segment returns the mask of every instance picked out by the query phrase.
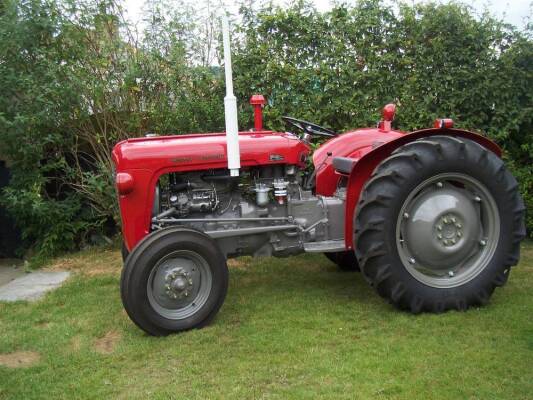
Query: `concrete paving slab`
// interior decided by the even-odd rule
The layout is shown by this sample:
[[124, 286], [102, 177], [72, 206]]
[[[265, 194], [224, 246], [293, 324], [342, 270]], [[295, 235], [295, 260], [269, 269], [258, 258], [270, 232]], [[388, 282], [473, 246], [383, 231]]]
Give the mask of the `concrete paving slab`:
[[34, 301], [39, 299], [44, 296], [45, 293], [58, 287], [69, 277], [70, 272], [64, 271], [56, 271], [52, 272], [35, 272], [19, 277], [0, 287], [0, 301], [19, 301], [23, 300], [28, 301]]
[[0, 287], [17, 278], [24, 275], [25, 271], [23, 265], [22, 260], [12, 259], [0, 259]]

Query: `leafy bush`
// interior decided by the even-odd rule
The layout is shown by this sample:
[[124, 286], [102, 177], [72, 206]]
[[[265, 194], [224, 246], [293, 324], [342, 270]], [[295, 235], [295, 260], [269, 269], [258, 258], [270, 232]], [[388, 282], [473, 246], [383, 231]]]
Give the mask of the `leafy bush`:
[[[112, 182], [110, 150], [117, 141], [149, 132], [165, 134], [222, 130], [224, 126], [223, 104], [224, 82], [219, 66], [220, 56], [217, 10], [208, 7], [202, 14], [196, 4], [184, 2], [171, 7], [163, 0], [152, 1], [145, 15], [145, 29], [140, 36], [123, 18], [120, 4], [113, 0], [6, 0], [0, 7], [0, 129], [0, 153], [11, 160], [13, 178], [0, 200], [17, 222], [24, 235], [23, 249], [33, 245], [39, 254], [49, 255], [82, 246], [93, 233], [108, 231], [120, 223]], [[519, 180], [528, 209], [533, 209], [532, 71], [533, 50], [530, 27], [521, 32], [486, 15], [476, 19], [468, 7], [454, 3], [411, 5], [400, 3], [393, 9], [380, 0], [363, 0], [353, 6], [339, 5], [323, 14], [304, 2], [297, 2], [286, 8], [242, 6], [233, 37], [235, 90], [239, 100], [240, 126], [250, 126], [252, 114], [247, 100], [254, 91], [266, 94], [269, 106], [265, 111], [266, 122], [271, 128], [282, 129], [281, 115], [289, 114], [342, 130], [376, 123], [381, 105], [392, 101], [400, 105], [396, 125], [404, 131], [428, 126], [435, 117], [452, 116], [460, 127], [482, 131], [503, 146], [508, 164]], [[529, 214], [528, 228], [533, 233], [533, 216]]]

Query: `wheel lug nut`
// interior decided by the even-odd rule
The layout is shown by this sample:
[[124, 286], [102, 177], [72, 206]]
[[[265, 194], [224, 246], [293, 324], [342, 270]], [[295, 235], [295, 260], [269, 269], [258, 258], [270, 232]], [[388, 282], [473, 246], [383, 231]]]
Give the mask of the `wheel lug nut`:
[[455, 239], [451, 239], [451, 243], [454, 244], [456, 243], [456, 240]]
[[458, 237], [462, 237], [462, 232], [460, 231], [458, 231], [457, 234]]
[[449, 277], [453, 277], [455, 275], [453, 271], [449, 271], [448, 273]]
[[486, 240], [480, 240], [480, 242], [479, 242], [481, 246], [485, 246], [487, 244]]
[[457, 218], [453, 217], [451, 219], [452, 223], [454, 223], [455, 224], [457, 220], [455, 219]]
[[410, 264], [415, 264], [415, 262], [416, 262], [414, 258], [410, 258], [409, 261]]
[[441, 231], [442, 229], [442, 225], [437, 225], [437, 230]]
[[456, 228], [461, 229], [462, 227], [463, 226], [459, 223], [457, 223], [455, 224]]
[[409, 219], [409, 215], [406, 211], [403, 215], [403, 217], [407, 219], [408, 217]]
[[448, 224], [449, 220], [448, 222], [448, 218], [444, 218], [443, 221], [445, 224]]
[[479, 196], [475, 196], [474, 199], [475, 202], [481, 202], [481, 198]]
[[438, 234], [437, 237], [438, 239], [442, 239], [443, 238], [442, 234]]
[[443, 187], [443, 183], [441, 182], [437, 182], [436, 185], [437, 187], [442, 188]]

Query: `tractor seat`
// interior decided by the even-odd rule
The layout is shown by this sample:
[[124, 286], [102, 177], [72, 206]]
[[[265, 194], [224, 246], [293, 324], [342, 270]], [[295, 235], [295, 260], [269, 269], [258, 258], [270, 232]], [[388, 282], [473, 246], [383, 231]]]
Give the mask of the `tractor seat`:
[[353, 158], [343, 157], [334, 157], [332, 163], [335, 170], [343, 174], [348, 175], [350, 174], [354, 166], [357, 162], [358, 160]]

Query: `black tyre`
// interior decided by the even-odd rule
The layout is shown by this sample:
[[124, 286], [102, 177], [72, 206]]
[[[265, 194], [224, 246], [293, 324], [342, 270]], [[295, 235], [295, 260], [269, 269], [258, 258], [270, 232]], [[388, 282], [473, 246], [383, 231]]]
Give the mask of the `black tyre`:
[[214, 241], [203, 233], [192, 229], [180, 227], [173, 227], [157, 231], [147, 236], [136, 246], [128, 257], [121, 276], [121, 297], [125, 308], [132, 321], [149, 334], [159, 336], [205, 326], [215, 317], [226, 296], [228, 284], [228, 271], [225, 258]]
[[328, 259], [334, 263], [343, 271], [359, 271], [359, 266], [357, 260], [353, 251], [346, 251], [342, 252], [329, 252], [324, 254]]
[[362, 273], [382, 297], [389, 299], [398, 308], [414, 312], [441, 312], [451, 309], [464, 310], [471, 306], [486, 304], [495, 288], [506, 284], [511, 266], [516, 265], [519, 259], [520, 242], [525, 236], [524, 214], [525, 208], [515, 179], [506, 169], [501, 159], [475, 142], [466, 139], [444, 136], [434, 136], [412, 142], [401, 147], [379, 165], [365, 186], [356, 213], [356, 253]]
[[127, 248], [124, 242], [122, 242], [121, 250], [121, 254], [123, 262], [125, 262], [129, 254], [129, 250]]

